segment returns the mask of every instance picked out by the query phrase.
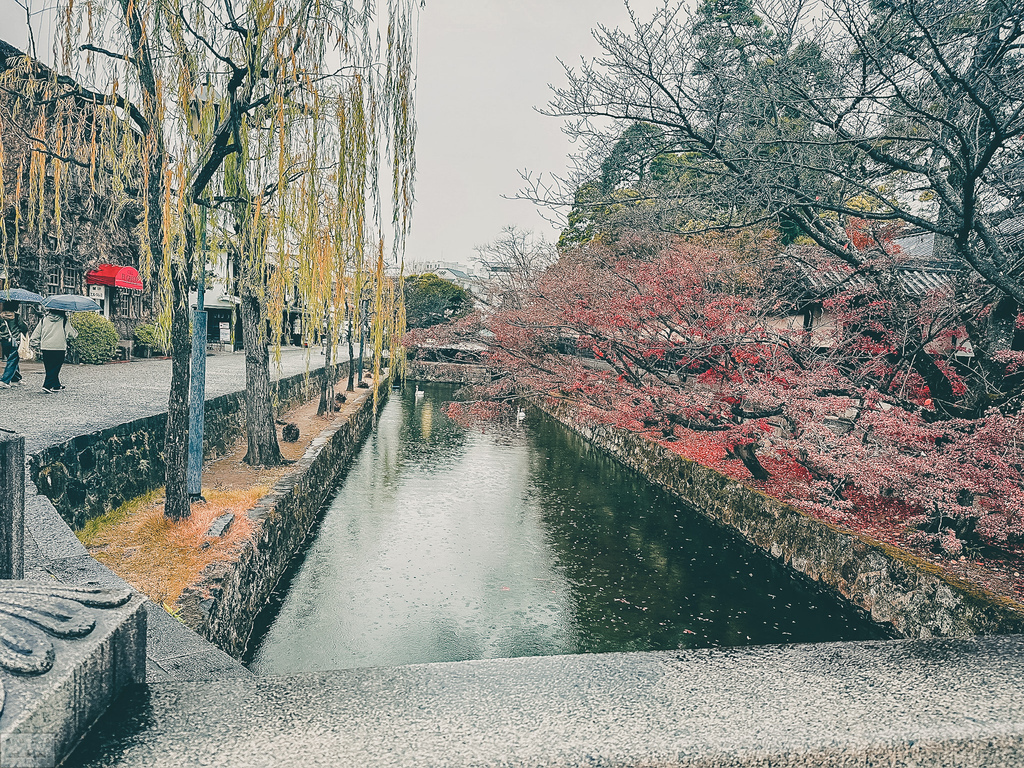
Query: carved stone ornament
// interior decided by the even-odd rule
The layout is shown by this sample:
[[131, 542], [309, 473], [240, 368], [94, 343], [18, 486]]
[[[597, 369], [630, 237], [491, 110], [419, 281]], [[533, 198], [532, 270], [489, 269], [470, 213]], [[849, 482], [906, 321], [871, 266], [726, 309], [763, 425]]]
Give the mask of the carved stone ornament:
[[[23, 675], [39, 675], [51, 670], [55, 659], [54, 646], [48, 635], [64, 639], [85, 638], [95, 627], [96, 621], [91, 608], [113, 608], [123, 605], [131, 598], [132, 592], [127, 587], [119, 589], [107, 589], [96, 587], [74, 587], [41, 583], [37, 585], [21, 581], [5, 584], [0, 581], [0, 667], [10, 672]], [[2, 711], [5, 695], [0, 681], [0, 711]]]

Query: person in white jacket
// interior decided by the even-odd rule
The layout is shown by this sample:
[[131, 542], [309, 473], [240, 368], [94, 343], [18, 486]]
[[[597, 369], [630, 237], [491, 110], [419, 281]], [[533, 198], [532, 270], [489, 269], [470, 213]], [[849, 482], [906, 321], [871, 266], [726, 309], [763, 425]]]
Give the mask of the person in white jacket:
[[65, 312], [57, 310], [47, 310], [45, 315], [36, 326], [30, 340], [30, 344], [41, 351], [45, 372], [43, 391], [51, 394], [66, 388], [60, 384], [59, 374], [65, 358], [68, 340], [77, 337], [77, 332], [70, 323]]

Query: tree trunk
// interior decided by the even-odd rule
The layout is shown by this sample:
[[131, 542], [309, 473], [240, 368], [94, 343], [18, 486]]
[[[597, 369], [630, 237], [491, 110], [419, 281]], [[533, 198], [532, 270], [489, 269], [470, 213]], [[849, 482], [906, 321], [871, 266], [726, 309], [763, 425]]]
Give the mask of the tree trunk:
[[[348, 331], [347, 335], [348, 339], [348, 348], [349, 358], [348, 377], [346, 390], [349, 392], [354, 392], [354, 379], [355, 373], [354, 356], [352, 315], [351, 311], [348, 311]], [[346, 303], [346, 310], [348, 308]]]
[[[189, 293], [195, 249], [195, 232], [190, 216], [185, 216], [184, 260], [171, 264], [171, 306], [170, 353], [172, 367], [164, 445], [165, 475], [165, 495], [164, 516], [170, 520], [179, 521], [190, 518], [191, 504], [187, 486], [187, 472], [190, 418], [191, 357], [192, 353], [191, 316]], [[162, 232], [162, 224], [150, 224], [150, 239]], [[159, 176], [155, 188], [150, 190], [150, 200], [156, 199], [159, 193]], [[172, 258], [161, 247], [160, 258]], [[159, 223], [162, 217], [153, 216]]]
[[336, 411], [334, 399], [335, 395], [335, 372], [332, 364], [333, 346], [333, 327], [329, 318], [326, 327], [326, 338], [324, 344], [324, 350], [325, 358], [321, 390], [321, 397], [317, 414], [319, 416]]
[[[194, 230], [187, 228], [185, 262], [171, 265], [171, 345], [172, 371], [164, 447], [165, 473], [165, 516], [173, 520], [187, 519], [191, 513], [186, 477], [188, 445], [191, 342], [188, 294], [194, 250]], [[149, 167], [146, 193], [149, 209], [147, 225], [148, 243], [155, 271], [172, 255], [164, 250], [163, 193], [164, 173], [169, 153], [165, 143], [163, 106], [145, 22], [140, 15], [141, 5], [130, 0], [118, 0], [126, 26], [132, 55], [128, 60], [137, 71], [141, 88], [141, 109], [146, 121], [138, 123], [148, 145]]]
[[[241, 282], [241, 314], [245, 352], [246, 386], [245, 394], [247, 451], [243, 461], [252, 466], [279, 466], [282, 462], [277, 436], [273, 403], [273, 392], [270, 379], [266, 327], [260, 297], [252, 291], [252, 274], [246, 274]], [[243, 270], [249, 272], [248, 260], [243, 257]]]
[[187, 519], [191, 513], [190, 500], [187, 491], [187, 467], [190, 413], [189, 401], [192, 340], [190, 330], [187, 284], [182, 287], [178, 278], [173, 283], [173, 306], [171, 318], [171, 354], [172, 370], [164, 451], [165, 465], [165, 517], [176, 521]]
[[728, 449], [728, 452], [741, 461], [755, 480], [768, 480], [771, 476], [759, 461], [755, 452], [755, 445], [751, 444], [740, 444]]

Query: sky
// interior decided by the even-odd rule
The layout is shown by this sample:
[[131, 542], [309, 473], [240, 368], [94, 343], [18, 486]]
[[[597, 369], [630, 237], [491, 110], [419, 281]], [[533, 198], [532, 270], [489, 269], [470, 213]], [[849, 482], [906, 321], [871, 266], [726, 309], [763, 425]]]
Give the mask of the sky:
[[[561, 131], [562, 121], [536, 113], [535, 108], [545, 106], [550, 97], [549, 84], [562, 85], [565, 77], [558, 58], [570, 64], [601, 52], [590, 31], [598, 23], [613, 27], [628, 25], [629, 19], [623, 0], [427, 0], [420, 20], [417, 95], [417, 201], [406, 258], [411, 261], [455, 261], [470, 265], [475, 257], [474, 247], [494, 240], [505, 225], [516, 225], [556, 241], [558, 233], [527, 201], [509, 200], [524, 185], [518, 171], [563, 173], [573, 146]], [[654, 10], [655, 0], [640, 0], [632, 4], [643, 18]]]
[[[426, 0], [420, 19], [417, 70], [417, 118], [418, 122], [416, 202], [406, 261], [452, 261], [471, 266], [476, 256], [474, 247], [493, 241], [505, 226], [514, 225], [556, 241], [558, 233], [528, 201], [509, 200], [523, 185], [519, 171], [562, 174], [573, 147], [561, 131], [561, 120], [536, 113], [550, 98], [549, 84], [562, 85], [565, 77], [558, 58], [570, 64], [600, 52], [590, 32], [597, 23], [612, 27], [630, 24], [624, 0]], [[25, 50], [24, 11], [12, 0], [0, 0], [0, 37]], [[652, 13], [659, 0], [632, 0], [641, 19]], [[34, 0], [33, 6], [44, 7], [43, 0]]]

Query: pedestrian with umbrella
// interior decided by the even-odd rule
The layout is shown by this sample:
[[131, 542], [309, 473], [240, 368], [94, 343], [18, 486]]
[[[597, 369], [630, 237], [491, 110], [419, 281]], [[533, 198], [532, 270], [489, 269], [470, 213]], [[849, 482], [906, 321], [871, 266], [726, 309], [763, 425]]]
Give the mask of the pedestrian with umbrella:
[[3, 302], [0, 314], [0, 361], [4, 361], [4, 369], [0, 377], [0, 388], [8, 388], [15, 384], [19, 384], [21, 379], [19, 368], [20, 359], [18, 349], [22, 334], [28, 334], [28, 326], [17, 313], [18, 303], [13, 301]]
[[21, 289], [8, 287], [0, 290], [0, 366], [3, 366], [3, 371], [0, 375], [0, 388], [7, 388], [21, 383], [19, 345], [22, 335], [28, 333], [28, 326], [17, 313], [20, 303], [39, 303], [44, 299], [41, 295]]
[[43, 392], [54, 393], [64, 389], [59, 380], [59, 374], [65, 358], [68, 340], [77, 337], [77, 331], [68, 322], [67, 311], [99, 311], [99, 305], [87, 297], [74, 295], [50, 296], [42, 301], [42, 305], [46, 313], [32, 334], [31, 343], [33, 347], [41, 351], [45, 373]]

